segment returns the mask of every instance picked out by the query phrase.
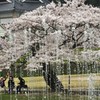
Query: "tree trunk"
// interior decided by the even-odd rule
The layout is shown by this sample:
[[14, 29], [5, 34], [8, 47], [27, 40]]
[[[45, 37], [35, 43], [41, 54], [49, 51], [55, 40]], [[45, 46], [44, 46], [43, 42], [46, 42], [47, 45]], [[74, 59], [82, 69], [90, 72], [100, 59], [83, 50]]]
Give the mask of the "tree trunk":
[[[48, 65], [45, 63], [43, 63], [43, 76], [47, 85], [49, 86], [52, 92], [57, 92], [55, 91], [59, 92], [64, 91], [64, 88], [61, 82], [58, 78], [55, 71], [54, 71], [52, 67], [51, 69], [50, 63], [50, 61]], [[39, 44], [38, 43], [34, 44], [31, 48], [33, 57], [34, 56], [36, 55], [36, 51], [40, 50], [39, 49]]]
[[47, 84], [50, 88], [52, 92], [60, 92], [64, 91], [64, 88], [61, 82], [58, 78], [55, 71], [51, 68], [50, 64], [50, 62], [47, 66], [46, 63], [43, 63], [43, 75], [45, 80]]

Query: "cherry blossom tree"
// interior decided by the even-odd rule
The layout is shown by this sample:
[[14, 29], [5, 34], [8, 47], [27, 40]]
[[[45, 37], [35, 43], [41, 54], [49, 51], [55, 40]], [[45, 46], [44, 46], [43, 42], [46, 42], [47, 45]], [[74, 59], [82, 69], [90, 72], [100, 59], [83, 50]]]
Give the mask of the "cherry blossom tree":
[[[4, 44], [7, 47], [2, 50], [5, 50], [4, 58], [6, 58], [8, 62], [16, 61], [19, 58], [23, 55], [27, 53], [31, 53], [28, 59], [28, 63], [27, 67], [29, 70], [36, 69], [43, 67], [43, 72], [44, 78], [49, 86], [51, 87], [52, 91], [56, 91], [55, 87], [59, 85], [61, 91], [64, 88], [62, 84], [57, 77], [55, 73], [51, 68], [51, 63], [55, 63], [58, 64], [65, 61], [66, 60], [70, 62], [91, 61], [98, 61], [99, 58], [100, 60], [100, 50], [96, 51], [92, 50], [95, 49], [100, 48], [100, 8], [89, 6], [84, 4], [84, 0], [74, 0], [72, 1], [66, 1], [66, 4], [63, 4], [63, 6], [57, 6], [53, 3], [50, 4], [45, 7], [40, 7], [35, 10], [32, 11], [24, 14], [20, 17], [15, 19], [14, 22], [9, 25], [6, 26], [8, 30], [6, 34], [9, 39], [9, 40], [6, 39], [7, 46]], [[79, 50], [81, 47], [82, 51]], [[49, 83], [52, 82], [51, 84]]]

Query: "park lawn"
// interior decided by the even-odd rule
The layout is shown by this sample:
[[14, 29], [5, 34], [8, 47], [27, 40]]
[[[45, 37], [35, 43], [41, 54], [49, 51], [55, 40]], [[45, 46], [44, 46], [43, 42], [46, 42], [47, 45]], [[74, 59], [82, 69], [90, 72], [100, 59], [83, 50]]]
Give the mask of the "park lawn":
[[[17, 95], [16, 93], [12, 94], [4, 94], [2, 91], [0, 94], [0, 100], [89, 100], [88, 96], [84, 95], [71, 95], [73, 94], [69, 95], [67, 94], [51, 93], [43, 91], [44, 92], [38, 93], [33, 93], [33, 92], [28, 94], [22, 93], [24, 94], [19, 94]], [[71, 75], [70, 77], [71, 79], [71, 83], [70, 85], [71, 89], [87, 89], [89, 84], [88, 83], [88, 75]], [[32, 76], [34, 77], [24, 77], [25, 80], [27, 85], [28, 85], [30, 89], [46, 89], [46, 84], [43, 77], [41, 76], [37, 76], [39, 77]], [[64, 86], [65, 89], [69, 88], [68, 87], [68, 82], [69, 78], [68, 78], [69, 76], [67, 75], [59, 75], [58, 77], [60, 81], [61, 81]], [[100, 74], [97, 74], [95, 78], [94, 77], [95, 83], [94, 85], [96, 86], [96, 88], [100, 87]], [[95, 99], [93, 100], [100, 100], [100, 96], [95, 96]], [[19, 82], [17, 78], [14, 78], [14, 80], [17, 86], [18, 81]], [[8, 78], [6, 81], [6, 87], [7, 85]]]
[[[88, 75], [86, 74], [79, 74], [77, 75], [71, 75], [70, 78], [70, 87], [73, 89], [81, 89], [79, 88], [83, 89], [87, 89], [89, 84], [88, 77]], [[34, 76], [32, 77], [24, 77], [25, 80], [27, 85], [28, 85], [30, 89], [39, 89], [46, 88], [46, 84], [44, 80], [43, 76], [36, 76], [38, 77]], [[67, 75], [59, 75], [58, 77], [59, 79], [62, 83], [65, 89], [67, 89], [69, 84], [68, 85], [69, 76]], [[100, 87], [100, 74], [95, 75], [97, 76], [94, 75], [94, 81], [95, 79], [94, 84], [94, 85], [96, 88]], [[17, 78], [14, 78], [15, 84], [17, 87], [19, 80]], [[6, 86], [7, 88], [7, 83], [8, 79], [6, 81]]]

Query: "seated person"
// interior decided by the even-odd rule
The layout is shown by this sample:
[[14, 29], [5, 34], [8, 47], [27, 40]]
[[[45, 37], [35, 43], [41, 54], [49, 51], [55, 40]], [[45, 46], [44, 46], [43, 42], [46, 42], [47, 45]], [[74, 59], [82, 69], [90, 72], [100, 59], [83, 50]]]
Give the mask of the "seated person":
[[8, 93], [12, 93], [15, 86], [15, 84], [12, 76], [10, 76], [8, 82]]
[[21, 88], [27, 88], [28, 89], [27, 85], [25, 85], [25, 81], [22, 77], [18, 77], [18, 78], [20, 82], [17, 84], [19, 84], [16, 89], [18, 94], [19, 91], [21, 94]]

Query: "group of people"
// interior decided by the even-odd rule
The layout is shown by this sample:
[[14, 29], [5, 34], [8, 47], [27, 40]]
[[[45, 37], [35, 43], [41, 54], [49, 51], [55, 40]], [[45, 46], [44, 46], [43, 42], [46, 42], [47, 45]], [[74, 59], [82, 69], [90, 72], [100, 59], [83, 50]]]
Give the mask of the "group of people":
[[[21, 94], [21, 88], [28, 88], [26, 84], [25, 86], [25, 80], [21, 77], [20, 76], [18, 77], [19, 81], [18, 85], [16, 86], [16, 90], [17, 94], [19, 91]], [[15, 84], [13, 76], [9, 76], [9, 77], [8, 84], [8, 93], [13, 93], [13, 89], [15, 88]], [[0, 80], [0, 87], [3, 88], [4, 88], [5, 94], [7, 92], [5, 82], [8, 77], [8, 76], [6, 77], [2, 77]]]

